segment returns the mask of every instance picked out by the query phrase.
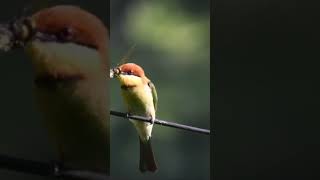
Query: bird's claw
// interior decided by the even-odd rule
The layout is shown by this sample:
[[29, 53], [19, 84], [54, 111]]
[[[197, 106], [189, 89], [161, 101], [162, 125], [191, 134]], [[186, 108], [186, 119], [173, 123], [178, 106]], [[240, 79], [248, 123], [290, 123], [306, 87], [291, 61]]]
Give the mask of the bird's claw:
[[150, 121], [151, 124], [154, 124], [155, 120], [152, 116], [149, 121]]
[[126, 117], [128, 120], [131, 115], [131, 113], [126, 113]]

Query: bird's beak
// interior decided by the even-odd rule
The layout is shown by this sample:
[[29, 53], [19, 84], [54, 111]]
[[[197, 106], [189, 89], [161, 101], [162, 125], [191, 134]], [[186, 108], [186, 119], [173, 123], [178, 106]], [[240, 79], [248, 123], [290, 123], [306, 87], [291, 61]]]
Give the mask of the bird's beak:
[[113, 77], [118, 76], [122, 73], [121, 72], [119, 68], [113, 68], [111, 69], [110, 70], [110, 78], [115, 78]]

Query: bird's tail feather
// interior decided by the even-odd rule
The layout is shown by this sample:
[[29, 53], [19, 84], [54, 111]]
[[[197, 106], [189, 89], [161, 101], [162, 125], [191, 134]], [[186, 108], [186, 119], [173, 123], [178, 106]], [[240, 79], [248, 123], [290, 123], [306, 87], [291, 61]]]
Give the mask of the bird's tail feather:
[[139, 168], [141, 172], [149, 171], [154, 172], [157, 170], [157, 165], [154, 156], [151, 143], [151, 138], [150, 138], [146, 141], [142, 141], [139, 137], [140, 143], [140, 161]]

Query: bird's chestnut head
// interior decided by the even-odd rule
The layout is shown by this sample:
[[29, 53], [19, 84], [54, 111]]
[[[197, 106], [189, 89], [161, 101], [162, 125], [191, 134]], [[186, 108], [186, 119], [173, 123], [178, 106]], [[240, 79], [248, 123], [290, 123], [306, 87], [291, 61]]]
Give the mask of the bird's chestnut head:
[[123, 64], [118, 67], [113, 69], [114, 76], [115, 75], [130, 75], [138, 77], [144, 77], [145, 75], [144, 71], [139, 65], [132, 63], [125, 63], [127, 64]]

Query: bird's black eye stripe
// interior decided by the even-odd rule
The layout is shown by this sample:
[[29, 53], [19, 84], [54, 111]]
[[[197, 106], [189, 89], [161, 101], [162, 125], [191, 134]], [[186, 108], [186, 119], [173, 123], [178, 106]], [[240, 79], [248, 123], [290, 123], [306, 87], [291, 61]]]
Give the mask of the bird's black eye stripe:
[[121, 73], [125, 75], [133, 75], [133, 72], [131, 71], [122, 71]]
[[68, 41], [72, 39], [73, 33], [73, 29], [69, 27], [67, 27], [65, 28], [56, 34], [57, 39], [60, 41]]
[[[72, 39], [72, 34], [73, 33], [69, 34], [66, 32], [61, 32], [63, 31], [53, 34], [52, 34], [45, 32], [37, 31], [36, 35], [36, 39], [38, 39], [42, 41], [53, 41], [63, 43], [67, 43], [72, 42], [80, 45], [85, 46], [92, 49], [98, 49], [98, 47], [94, 45], [90, 44], [83, 43], [79, 42], [73, 42]], [[67, 31], [69, 31], [68, 29]]]
[[136, 74], [135, 75], [133, 71], [121, 71], [120, 70], [121, 74], [126, 75], [132, 75], [137, 77], [141, 77], [140, 76]]

